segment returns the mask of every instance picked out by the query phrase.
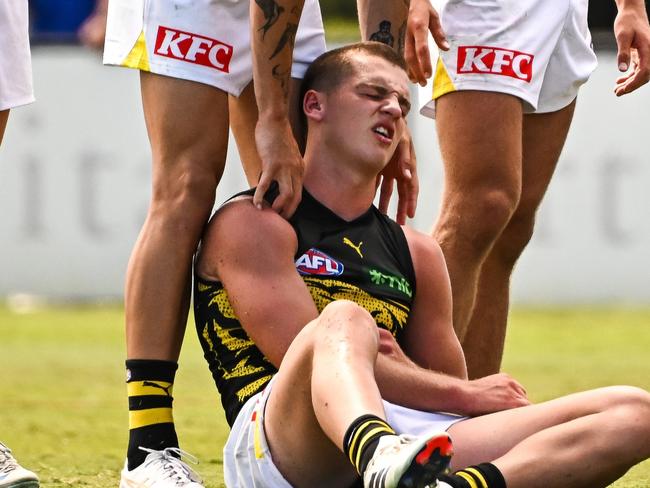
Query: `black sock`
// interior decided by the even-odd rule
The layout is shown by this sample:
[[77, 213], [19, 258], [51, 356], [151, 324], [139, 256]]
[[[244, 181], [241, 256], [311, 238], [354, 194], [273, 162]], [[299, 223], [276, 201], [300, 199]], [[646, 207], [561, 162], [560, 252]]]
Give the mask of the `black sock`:
[[444, 475], [439, 477], [439, 481], [445, 482], [453, 488], [506, 488], [506, 483], [503, 476], [497, 467], [490, 463], [485, 463], [474, 466], [471, 466], [458, 471], [450, 475]]
[[374, 415], [363, 415], [352, 422], [348, 428], [344, 437], [344, 451], [347, 455], [359, 474], [363, 475], [368, 463], [372, 457], [376, 448], [380, 438], [385, 435], [395, 435], [395, 431], [382, 419]]
[[132, 359], [126, 361], [127, 375], [127, 387], [129, 406], [129, 441], [127, 455], [129, 471], [143, 463], [148, 453], [139, 448], [143, 447], [156, 450], [161, 450], [168, 447], [178, 447], [178, 441], [173, 421], [172, 408], [173, 399], [172, 394], [175, 373], [178, 367], [177, 362], [157, 360], [136, 360]]

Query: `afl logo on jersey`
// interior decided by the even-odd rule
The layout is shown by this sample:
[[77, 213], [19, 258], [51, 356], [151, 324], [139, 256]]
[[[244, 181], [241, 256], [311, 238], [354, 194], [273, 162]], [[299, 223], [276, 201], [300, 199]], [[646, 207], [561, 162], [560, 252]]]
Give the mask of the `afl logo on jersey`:
[[303, 275], [314, 275], [337, 276], [342, 274], [344, 269], [343, 264], [324, 253], [314, 248], [310, 249], [295, 261], [295, 265], [298, 272]]

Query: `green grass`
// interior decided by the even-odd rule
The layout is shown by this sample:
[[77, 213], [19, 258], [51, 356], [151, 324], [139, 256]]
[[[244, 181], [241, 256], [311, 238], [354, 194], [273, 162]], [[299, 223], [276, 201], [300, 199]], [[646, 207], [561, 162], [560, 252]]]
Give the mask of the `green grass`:
[[[123, 362], [124, 354], [122, 309], [118, 307], [42, 309], [28, 314], [17, 314], [0, 307], [0, 439], [9, 445], [22, 463], [38, 472], [45, 487], [116, 487], [123, 462], [127, 430], [127, 420]], [[614, 383], [634, 384], [650, 390], [650, 356], [647, 352], [650, 344], [650, 310], [516, 310], [512, 316], [504, 368], [524, 383], [533, 399], [539, 401], [566, 393]], [[202, 460], [197, 469], [210, 487], [222, 487], [221, 452], [227, 429], [213, 384], [205, 365], [192, 327], [189, 326], [175, 388], [175, 418], [182, 445]], [[650, 487], [650, 462], [644, 462], [613, 486], [620, 488]]]

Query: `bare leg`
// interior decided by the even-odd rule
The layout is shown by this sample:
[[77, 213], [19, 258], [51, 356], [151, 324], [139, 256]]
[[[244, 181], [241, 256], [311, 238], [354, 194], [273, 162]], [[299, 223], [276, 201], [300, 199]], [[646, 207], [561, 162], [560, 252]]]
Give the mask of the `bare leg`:
[[509, 304], [510, 278], [516, 262], [532, 236], [536, 213], [550, 182], [571, 124], [575, 102], [560, 111], [544, 114], [524, 116], [523, 131], [523, 162], [522, 193], [517, 209], [481, 267], [476, 302], [463, 344], [467, 362], [470, 380], [499, 372], [502, 358], [505, 339]]
[[[257, 185], [262, 169], [262, 165], [256, 147], [254, 130], [258, 117], [258, 113], [252, 81], [244, 90], [239, 97], [229, 96], [230, 126], [235, 138], [248, 183], [252, 187]], [[300, 143], [304, 138], [304, 132], [299, 114], [301, 110], [299, 96], [300, 80], [292, 78], [290, 98], [289, 117], [296, 138], [301, 148], [305, 145]]]
[[441, 246], [448, 265], [453, 295], [453, 319], [456, 332], [462, 342], [468, 327], [476, 297], [480, 269], [489, 252], [510, 219], [518, 204], [521, 192], [522, 164], [522, 108], [520, 100], [515, 97], [499, 93], [472, 91], [461, 91], [442, 96], [436, 103], [437, 129], [445, 170], [445, 182], [440, 214], [433, 234]]
[[127, 272], [125, 302], [128, 358], [169, 360], [177, 361], [188, 314], [188, 280], [192, 257], [196, 249], [202, 229], [210, 214], [214, 201], [216, 187], [224, 168], [228, 135], [227, 98], [224, 92], [202, 84], [142, 72], [141, 84], [146, 123], [153, 153], [153, 193], [147, 217], [131, 256]]
[[283, 360], [266, 408], [265, 428], [274, 461], [287, 480], [295, 487], [315, 487], [350, 486], [355, 478], [355, 471], [341, 450], [346, 429], [359, 416], [370, 413], [385, 419], [382, 401], [374, 378], [374, 366], [378, 351], [379, 335], [375, 322], [367, 312], [352, 302], [336, 301], [326, 307], [318, 318], [306, 326], [292, 343]]
[[536, 405], [496, 413], [464, 421], [451, 427], [449, 432], [454, 440], [455, 452], [452, 466], [456, 469], [484, 462], [493, 462], [502, 472], [509, 488], [603, 488], [620, 477], [632, 466], [650, 457], [650, 394], [640, 389], [629, 387], [611, 387], [571, 395]]
[[2, 143], [3, 137], [6, 127], [9, 115], [10, 110], [8, 109], [6, 110], [0, 111], [0, 144]]

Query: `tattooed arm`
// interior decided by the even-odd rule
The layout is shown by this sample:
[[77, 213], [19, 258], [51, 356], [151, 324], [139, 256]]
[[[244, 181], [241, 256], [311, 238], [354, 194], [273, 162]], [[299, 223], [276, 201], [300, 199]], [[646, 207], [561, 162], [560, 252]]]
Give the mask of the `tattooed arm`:
[[357, 0], [360, 27], [362, 39], [382, 42], [392, 47], [398, 52], [403, 55], [404, 47], [404, 39], [409, 6], [409, 0], [397, 0], [393, 1], [377, 0]]
[[304, 165], [298, 146], [294, 138], [289, 120], [291, 70], [296, 31], [305, 0], [255, 0], [250, 5], [254, 87], [259, 113], [255, 136], [258, 151], [262, 164], [262, 172], [254, 198], [254, 203], [261, 209], [263, 196], [273, 180], [278, 181], [280, 194], [273, 204], [273, 208], [286, 218], [292, 215], [300, 200]]
[[[383, 213], [388, 213], [388, 207], [396, 182], [398, 190], [398, 204], [395, 219], [399, 224], [405, 224], [407, 217], [413, 218], [415, 214], [419, 189], [416, 160], [409, 129], [407, 130], [391, 161], [381, 174], [381, 186], [379, 208]], [[409, 0], [357, 0], [360, 29], [363, 40], [376, 41], [387, 44], [400, 54], [404, 56], [404, 44], [409, 6]]]

